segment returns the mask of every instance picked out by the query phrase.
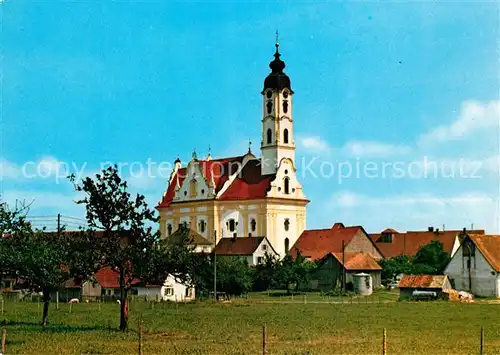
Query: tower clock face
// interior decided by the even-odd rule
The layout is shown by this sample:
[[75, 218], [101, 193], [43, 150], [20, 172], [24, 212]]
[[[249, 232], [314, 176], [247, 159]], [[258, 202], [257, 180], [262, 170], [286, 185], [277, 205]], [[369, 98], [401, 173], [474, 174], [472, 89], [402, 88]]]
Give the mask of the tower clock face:
[[272, 96], [272, 92], [270, 89], [267, 93], [267, 98], [271, 98]]
[[283, 97], [286, 98], [288, 97], [288, 91], [284, 91], [283, 93]]

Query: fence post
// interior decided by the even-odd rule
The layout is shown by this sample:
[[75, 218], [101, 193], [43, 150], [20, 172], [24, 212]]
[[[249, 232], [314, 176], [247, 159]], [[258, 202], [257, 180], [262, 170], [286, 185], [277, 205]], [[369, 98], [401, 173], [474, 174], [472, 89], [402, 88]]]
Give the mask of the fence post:
[[480, 338], [480, 355], [483, 355], [484, 347], [484, 327], [481, 327]]
[[1, 303], [1, 313], [3, 316], [4, 312], [4, 298], [2, 298]]
[[6, 354], [6, 330], [5, 319], [2, 326], [2, 335], [1, 346], [2, 354]]
[[72, 313], [72, 303], [69, 303], [69, 313]]
[[142, 320], [143, 319], [139, 320], [138, 328], [138, 355], [144, 355], [143, 351], [142, 336]]
[[383, 355], [387, 355], [387, 340], [386, 342], [387, 338], [386, 329], [385, 327], [383, 330], [383, 346], [382, 353]]
[[263, 326], [262, 341], [263, 350], [262, 354], [265, 355], [267, 355], [267, 346], [266, 342], [267, 338], [267, 332], [266, 325]]
[[59, 310], [59, 291], [56, 291], [56, 310]]

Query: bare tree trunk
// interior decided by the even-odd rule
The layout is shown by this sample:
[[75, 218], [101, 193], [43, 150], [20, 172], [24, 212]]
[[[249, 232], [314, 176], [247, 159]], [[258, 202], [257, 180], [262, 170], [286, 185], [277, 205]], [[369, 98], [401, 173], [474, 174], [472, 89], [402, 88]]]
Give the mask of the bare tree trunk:
[[47, 324], [47, 320], [49, 307], [50, 297], [50, 290], [47, 288], [43, 288], [43, 309], [42, 322], [42, 326], [45, 330]]
[[121, 267], [120, 272], [120, 330], [125, 331], [127, 330], [128, 326], [128, 298], [127, 296], [128, 290], [125, 285], [124, 275], [124, 271]]

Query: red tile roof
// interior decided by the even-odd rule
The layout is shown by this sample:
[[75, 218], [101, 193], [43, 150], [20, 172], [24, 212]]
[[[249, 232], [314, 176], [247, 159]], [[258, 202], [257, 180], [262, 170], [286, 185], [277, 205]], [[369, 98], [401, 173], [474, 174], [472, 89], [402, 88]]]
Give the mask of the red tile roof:
[[194, 246], [201, 245], [213, 245], [213, 243], [201, 235], [197, 232], [190, 228], [185, 231], [181, 227], [165, 239], [166, 241], [176, 243], [180, 242], [185, 237], [187, 231], [188, 245]]
[[215, 253], [221, 255], [252, 255], [256, 250], [265, 238], [266, 237], [238, 237], [234, 238], [221, 238], [217, 245], [215, 249]]
[[247, 162], [239, 175], [222, 195], [219, 200], [240, 200], [257, 199], [266, 197], [268, 191], [269, 191], [271, 182], [275, 179], [275, 175], [261, 175], [261, 169], [260, 160], [255, 159]]
[[317, 260], [329, 253], [342, 253], [342, 240], [345, 246], [350, 242], [359, 231], [364, 231], [362, 227], [360, 226], [343, 227], [336, 223], [332, 228], [328, 229], [307, 230], [303, 231], [299, 238], [290, 250], [290, 254], [295, 257], [299, 251], [302, 256]]
[[490, 265], [496, 272], [500, 272], [500, 235], [483, 235], [471, 234], [467, 236], [471, 239]]
[[[108, 266], [104, 267], [97, 271], [94, 277], [101, 287], [106, 288], [120, 288], [120, 281], [119, 272], [115, 270]], [[142, 281], [136, 278], [132, 280], [132, 285], [138, 285]]]
[[[382, 242], [381, 237], [383, 233], [391, 233], [389, 228], [383, 232], [378, 234], [370, 234], [369, 236], [375, 243], [385, 258], [391, 258], [396, 256], [405, 255], [414, 256], [422, 246], [428, 244], [434, 240], [437, 240], [441, 242], [445, 251], [451, 254], [457, 236], [461, 235], [462, 231], [455, 230], [443, 231], [422, 231], [392, 232], [392, 242]], [[476, 230], [470, 232], [480, 234], [484, 234], [484, 230]]]
[[447, 280], [447, 275], [403, 275], [403, 276], [398, 285], [399, 288], [442, 288]]
[[[230, 175], [236, 172], [239, 165], [242, 163], [244, 156], [234, 157], [210, 160], [199, 160], [198, 162], [204, 177], [210, 186], [212, 183], [212, 178], [215, 185], [215, 192], [217, 193], [223, 187], [224, 183], [228, 180]], [[172, 202], [175, 195], [175, 191], [178, 181], [181, 186], [187, 175], [187, 167], [185, 167], [180, 169], [173, 175], [166, 193], [158, 206], [159, 208], [164, 207], [168, 207]]]
[[[382, 268], [369, 254], [361, 252], [355, 253], [350, 252], [346, 252], [344, 256], [342, 256], [342, 253], [330, 253], [329, 255], [335, 257], [340, 264], [344, 266], [347, 271], [353, 271], [382, 270]], [[344, 264], [341, 262], [344, 257]]]

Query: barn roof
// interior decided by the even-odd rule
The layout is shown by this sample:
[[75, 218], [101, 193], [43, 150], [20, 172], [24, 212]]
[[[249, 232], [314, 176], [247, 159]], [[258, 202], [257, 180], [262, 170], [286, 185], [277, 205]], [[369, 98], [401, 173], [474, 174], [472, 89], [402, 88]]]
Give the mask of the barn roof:
[[444, 285], [447, 279], [447, 275], [403, 275], [403, 276], [398, 285], [399, 288], [427, 288], [432, 289], [439, 288], [443, 288]]
[[[187, 232], [188, 244], [191, 245], [213, 245], [213, 243], [201, 235], [197, 232], [190, 228], [186, 228]], [[179, 242], [183, 239], [186, 234], [182, 226], [181, 227], [164, 240], [175, 243]]]
[[215, 253], [219, 255], [252, 255], [257, 249], [264, 239], [267, 239], [262, 236], [260, 237], [242, 237], [222, 238], [218, 243], [215, 249]]
[[[382, 268], [369, 254], [361, 252], [354, 253], [350, 252], [345, 252], [343, 258], [342, 253], [331, 253], [327, 254], [334, 257], [340, 264], [344, 266], [347, 271], [365, 271], [370, 270], [374, 271], [378, 270], [382, 270]], [[344, 263], [341, 262], [344, 258]]]
[[[435, 240], [440, 241], [443, 245], [444, 250], [450, 254], [452, 253], [456, 237], [460, 236], [463, 232], [462, 230], [456, 230], [442, 231], [436, 230], [399, 232], [390, 229], [386, 229], [382, 233], [370, 234], [369, 236], [379, 249], [385, 258], [389, 258], [402, 255], [407, 255], [414, 256], [421, 247]], [[384, 241], [381, 234], [392, 234], [392, 242]], [[466, 233], [480, 234], [484, 234], [484, 230], [473, 230]]]
[[352, 226], [346, 227], [340, 223], [335, 223], [331, 228], [325, 229], [304, 230], [291, 249], [290, 254], [295, 257], [299, 252], [303, 256], [316, 260], [321, 258], [330, 253], [342, 253], [342, 241], [346, 247], [352, 239], [356, 236], [359, 231], [367, 235], [362, 226]]
[[500, 272], [500, 235], [488, 235], [472, 234], [467, 236], [471, 239], [490, 265], [496, 272]]
[[[99, 283], [101, 287], [106, 288], [120, 288], [120, 275], [118, 271], [109, 266], [106, 266], [97, 271], [95, 275], [95, 280]], [[140, 279], [134, 278], [130, 284], [135, 285], [141, 283]]]

